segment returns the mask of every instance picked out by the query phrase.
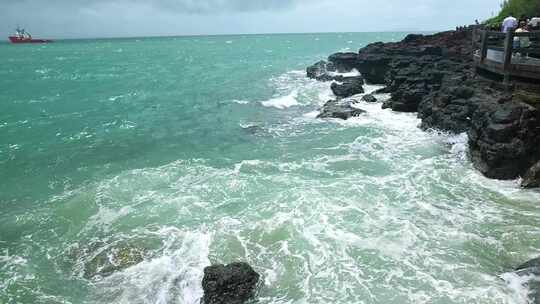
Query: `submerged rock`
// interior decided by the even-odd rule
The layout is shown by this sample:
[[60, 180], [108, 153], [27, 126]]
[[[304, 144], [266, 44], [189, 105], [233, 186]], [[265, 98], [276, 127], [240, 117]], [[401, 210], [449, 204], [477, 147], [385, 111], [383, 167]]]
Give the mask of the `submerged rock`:
[[362, 100], [367, 102], [370, 103], [374, 103], [378, 101], [376, 97], [375, 97], [371, 94], [367, 94], [362, 97]]
[[117, 247], [107, 248], [92, 257], [89, 261], [84, 264], [84, 271], [83, 276], [88, 279], [91, 279], [97, 277], [107, 277], [115, 272], [123, 270], [140, 263], [144, 260], [145, 250], [139, 248], [127, 246]]
[[235, 263], [227, 265], [214, 265], [204, 269], [204, 277], [202, 283], [204, 293], [203, 304], [240, 304], [252, 299], [255, 295], [257, 285], [259, 281], [260, 275], [253, 270], [251, 266], [245, 263]]
[[336, 118], [346, 120], [350, 118], [359, 116], [366, 111], [351, 106], [353, 101], [330, 100], [322, 107], [321, 112], [316, 118]]
[[[540, 257], [533, 259], [521, 265], [516, 268], [517, 271], [529, 269], [537, 269], [540, 271]], [[539, 273], [540, 276], [540, 272]]]
[[355, 76], [353, 77], [344, 77], [341, 83], [332, 83], [331, 88], [332, 92], [338, 97], [345, 98], [353, 96], [359, 94], [364, 93], [363, 84], [364, 84], [364, 80], [362, 76]]

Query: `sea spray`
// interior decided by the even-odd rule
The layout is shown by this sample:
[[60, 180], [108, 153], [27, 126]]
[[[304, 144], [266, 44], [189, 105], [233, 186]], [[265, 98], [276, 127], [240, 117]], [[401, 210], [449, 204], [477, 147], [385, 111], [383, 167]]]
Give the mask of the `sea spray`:
[[[315, 119], [320, 107], [332, 97], [330, 85], [305, 78], [304, 67], [341, 48], [354, 49], [376, 40], [399, 40], [403, 33], [363, 33], [355, 34], [271, 35], [238, 37], [189, 37], [68, 42], [53, 44], [44, 49], [0, 47], [2, 57], [17, 63], [17, 70], [0, 70], [0, 131], [0, 204], [0, 253], [0, 303], [199, 303], [202, 272], [207, 265], [241, 260], [249, 263], [265, 278], [259, 294], [259, 303], [432, 303], [525, 304], [500, 277], [539, 249], [540, 237], [538, 192], [520, 190], [515, 182], [490, 181], [479, 174], [467, 159], [467, 137], [420, 130], [417, 115], [381, 110], [381, 104], [363, 102], [360, 95], [351, 97], [366, 114], [348, 121]], [[123, 256], [112, 272], [85, 275], [97, 255], [131, 251], [141, 254]], [[381, 87], [365, 85], [368, 94]], [[381, 102], [390, 96], [376, 95]]]

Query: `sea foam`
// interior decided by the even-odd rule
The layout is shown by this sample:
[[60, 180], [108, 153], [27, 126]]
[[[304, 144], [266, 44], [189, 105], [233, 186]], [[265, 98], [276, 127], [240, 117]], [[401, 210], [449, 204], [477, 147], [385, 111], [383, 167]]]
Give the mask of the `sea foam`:
[[294, 90], [296, 91], [292, 91], [289, 95], [274, 98], [264, 101], [261, 102], [262, 105], [266, 107], [274, 107], [280, 109], [285, 109], [294, 106], [299, 105], [298, 100], [297, 102], [298, 91]]

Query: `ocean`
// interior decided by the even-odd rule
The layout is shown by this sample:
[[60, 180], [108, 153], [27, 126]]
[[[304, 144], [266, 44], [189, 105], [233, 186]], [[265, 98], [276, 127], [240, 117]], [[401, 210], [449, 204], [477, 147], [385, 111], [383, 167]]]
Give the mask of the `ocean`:
[[[540, 255], [540, 192], [520, 189], [518, 181], [490, 181], [475, 170], [467, 156], [467, 136], [420, 131], [417, 115], [382, 110], [380, 104], [358, 103], [368, 113], [348, 121], [316, 119], [318, 108], [331, 98], [330, 84], [309, 80], [304, 68], [336, 51], [356, 51], [370, 42], [402, 40], [406, 33], [333, 33], [319, 34], [248, 35], [84, 40], [69, 40], [40, 45], [0, 45], [0, 303], [177, 303], [196, 304], [202, 296], [201, 281], [204, 267], [217, 263], [248, 262], [264, 278], [257, 295], [258, 303], [471, 304], [527, 304], [527, 288], [510, 271], [519, 264]], [[370, 93], [381, 86], [366, 85]]]

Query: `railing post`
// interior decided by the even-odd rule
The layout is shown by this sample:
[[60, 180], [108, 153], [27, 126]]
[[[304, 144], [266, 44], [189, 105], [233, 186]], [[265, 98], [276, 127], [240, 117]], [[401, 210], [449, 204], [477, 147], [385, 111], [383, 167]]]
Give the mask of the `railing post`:
[[488, 47], [487, 49], [488, 35], [487, 30], [483, 30], [485, 31], [482, 31], [482, 37], [480, 53], [481, 52], [480, 62], [481, 62], [482, 64], [487, 56]]
[[514, 33], [513, 29], [509, 29], [506, 35], [504, 49], [503, 74], [504, 72], [504, 83], [507, 85], [510, 79], [510, 71], [512, 63], [513, 47], [513, 43]]

